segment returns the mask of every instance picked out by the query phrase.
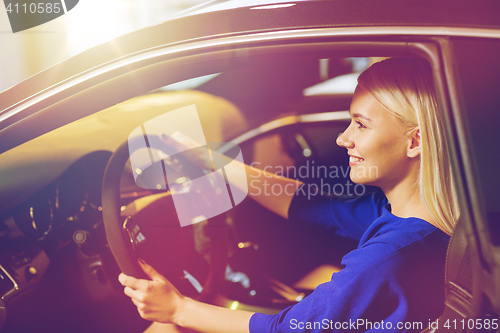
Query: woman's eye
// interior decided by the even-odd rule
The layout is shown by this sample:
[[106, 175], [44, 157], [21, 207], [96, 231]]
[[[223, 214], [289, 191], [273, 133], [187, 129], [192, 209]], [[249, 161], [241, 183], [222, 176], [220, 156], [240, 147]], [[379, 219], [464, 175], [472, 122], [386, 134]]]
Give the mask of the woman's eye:
[[361, 128], [366, 128], [363, 123], [362, 123], [358, 121], [356, 121], [356, 122], [358, 126], [356, 127]]

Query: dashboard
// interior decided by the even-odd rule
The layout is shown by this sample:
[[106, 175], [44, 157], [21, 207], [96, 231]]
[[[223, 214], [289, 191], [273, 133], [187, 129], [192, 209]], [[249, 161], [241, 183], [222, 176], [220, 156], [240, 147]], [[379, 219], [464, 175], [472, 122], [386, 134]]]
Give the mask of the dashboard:
[[[100, 230], [102, 225], [101, 188], [104, 171], [111, 152], [97, 151], [83, 157], [73, 164], [60, 176], [28, 199], [0, 217], [0, 293], [3, 302], [7, 302], [39, 283], [47, 270], [53, 257], [57, 257], [59, 251], [64, 248], [76, 245], [88, 257], [98, 256], [100, 252], [100, 247], [105, 245], [104, 233]], [[102, 280], [102, 273], [94, 268], [96, 278]]]

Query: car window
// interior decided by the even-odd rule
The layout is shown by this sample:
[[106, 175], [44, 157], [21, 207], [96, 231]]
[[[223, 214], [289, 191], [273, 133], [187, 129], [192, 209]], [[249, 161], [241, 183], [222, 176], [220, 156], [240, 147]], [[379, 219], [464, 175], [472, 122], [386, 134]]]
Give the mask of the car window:
[[[53, 181], [77, 160], [95, 151], [113, 151], [122, 143], [126, 141], [132, 130], [143, 123], [169, 111], [192, 104], [196, 105], [208, 142], [228, 141], [249, 130], [273, 120], [293, 114], [310, 114], [348, 110], [351, 94], [304, 96], [303, 92], [309, 87], [358, 70], [356, 60], [343, 58], [329, 59], [325, 72], [324, 59], [315, 57], [303, 57], [296, 59], [280, 59], [242, 66], [229, 71], [196, 77], [174, 83], [128, 100], [54, 130], [0, 155], [0, 171], [8, 180], [0, 193], [0, 213], [4, 213]], [[326, 165], [338, 159], [332, 156], [343, 155], [342, 165], [347, 164], [346, 156], [335, 144], [335, 138], [348, 124], [344, 121], [335, 123], [334, 130], [330, 131], [332, 123], [303, 127], [297, 126], [278, 133], [283, 150], [274, 150], [269, 145], [265, 148], [277, 155], [292, 154], [297, 167], [311, 162]], [[131, 193], [138, 190], [129, 177], [124, 189]], [[304, 150], [310, 155], [304, 156]]]

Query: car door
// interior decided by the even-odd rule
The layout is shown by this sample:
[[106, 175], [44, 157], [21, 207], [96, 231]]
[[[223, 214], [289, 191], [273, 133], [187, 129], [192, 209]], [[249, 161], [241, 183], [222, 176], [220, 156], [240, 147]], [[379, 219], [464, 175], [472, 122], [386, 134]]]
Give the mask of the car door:
[[500, 178], [498, 174], [498, 167], [500, 160], [500, 149], [498, 137], [498, 126], [500, 122], [500, 96], [497, 91], [500, 83], [498, 55], [500, 51], [499, 32], [490, 31], [495, 38], [454, 37], [450, 38], [450, 45], [444, 48], [444, 56], [455, 126], [457, 130], [455, 138], [460, 157], [460, 166], [464, 187], [461, 222], [465, 233], [467, 253], [459, 254], [460, 260], [449, 261], [448, 266], [455, 274], [448, 274], [447, 289], [447, 311], [452, 314], [444, 324], [446, 329], [464, 330], [469, 332], [478, 331], [497, 331], [500, 311], [500, 271], [499, 267], [500, 241]]

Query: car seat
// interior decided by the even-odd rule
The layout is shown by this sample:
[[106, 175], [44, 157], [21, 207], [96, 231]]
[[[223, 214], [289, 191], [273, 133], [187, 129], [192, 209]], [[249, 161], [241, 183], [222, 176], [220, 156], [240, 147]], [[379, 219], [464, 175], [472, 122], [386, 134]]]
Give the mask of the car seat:
[[471, 258], [471, 247], [467, 239], [466, 233], [467, 225], [465, 221], [461, 220], [457, 225], [453, 233], [448, 247], [446, 259], [445, 284], [445, 302], [443, 314], [438, 318], [437, 325], [432, 325], [425, 329], [422, 333], [435, 333], [445, 332], [450, 333], [463, 331], [461, 320], [467, 320], [472, 301], [473, 273]]

